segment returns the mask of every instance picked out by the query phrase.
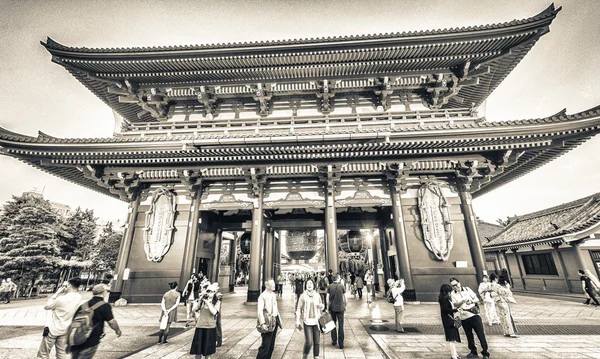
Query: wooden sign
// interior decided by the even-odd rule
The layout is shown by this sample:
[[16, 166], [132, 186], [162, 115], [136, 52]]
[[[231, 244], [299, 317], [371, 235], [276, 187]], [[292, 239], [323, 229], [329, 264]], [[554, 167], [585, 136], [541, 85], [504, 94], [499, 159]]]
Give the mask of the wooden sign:
[[147, 255], [148, 261], [155, 262], [160, 262], [169, 250], [172, 244], [173, 238], [175, 210], [175, 203], [173, 193], [166, 188], [163, 187], [158, 189], [154, 192], [150, 209], [146, 213], [144, 232], [144, 249]]

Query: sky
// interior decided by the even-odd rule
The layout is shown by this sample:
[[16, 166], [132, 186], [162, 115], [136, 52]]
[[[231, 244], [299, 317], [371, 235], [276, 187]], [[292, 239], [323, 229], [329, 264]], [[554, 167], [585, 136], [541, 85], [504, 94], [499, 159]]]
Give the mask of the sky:
[[[113, 136], [114, 120], [111, 110], [61, 67], [51, 62], [51, 56], [39, 43], [48, 36], [65, 45], [81, 47], [129, 47], [218, 43], [319, 37], [411, 31], [488, 24], [526, 18], [542, 12], [551, 2], [538, 0], [472, 1], [244, 1], [167, 1], [159, 2], [137, 1], [52, 1], [2, 0], [0, 7], [0, 126], [11, 131], [34, 136], [40, 131], [56, 137], [83, 138]], [[591, 1], [559, 1], [554, 4], [564, 7], [551, 26], [551, 32], [544, 36], [479, 109], [479, 113], [491, 121], [537, 118], [551, 116], [566, 107], [568, 113], [578, 112], [600, 105], [600, 92], [594, 82], [600, 72], [600, 45], [600, 2]], [[600, 191], [600, 135], [550, 163], [474, 201], [474, 210], [479, 217], [490, 222], [509, 216], [528, 213], [583, 197]], [[37, 170], [11, 157], [0, 156], [0, 204], [31, 188], [43, 189], [47, 199], [77, 207], [91, 208], [103, 219], [126, 218], [127, 204]]]

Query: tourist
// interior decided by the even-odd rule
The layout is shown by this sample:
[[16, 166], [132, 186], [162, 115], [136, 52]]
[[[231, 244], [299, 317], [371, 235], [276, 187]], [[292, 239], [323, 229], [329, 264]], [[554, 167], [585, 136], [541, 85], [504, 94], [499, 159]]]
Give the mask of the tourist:
[[294, 283], [295, 303], [294, 312], [297, 308], [297, 307], [300, 295], [303, 293], [304, 289], [304, 280], [302, 274], [297, 274]]
[[283, 288], [283, 284], [285, 280], [282, 274], [280, 273], [277, 277], [277, 292], [280, 297], [282, 296]]
[[[320, 317], [320, 313], [325, 307], [321, 300], [321, 298], [315, 291], [315, 285], [314, 280], [310, 279], [305, 282], [306, 291], [300, 296], [298, 307], [296, 311], [296, 329], [304, 331], [305, 341], [303, 351], [303, 359], [307, 359], [312, 345], [313, 349], [313, 357], [319, 357], [320, 341], [320, 331], [318, 321]], [[326, 280], [323, 272], [323, 280]]]
[[276, 296], [273, 292], [275, 289], [275, 284], [273, 278], [268, 278], [265, 283], [265, 289], [258, 299], [257, 320], [262, 329], [261, 336], [262, 341], [257, 354], [257, 359], [270, 359], [273, 353], [277, 332], [277, 328], [281, 326]]
[[60, 287], [58, 289], [54, 295], [49, 298], [44, 309], [50, 312], [46, 319], [46, 325], [37, 355], [38, 358], [48, 359], [54, 346], [56, 349], [56, 359], [67, 359], [67, 331], [78, 308], [81, 301], [81, 295], [77, 292], [81, 283], [81, 278], [71, 278]]
[[339, 344], [340, 349], [344, 349], [344, 314], [347, 302], [346, 303], [345, 291], [344, 287], [340, 283], [341, 277], [338, 275], [334, 277], [334, 282], [327, 287], [327, 303], [329, 303], [329, 311], [336, 326], [336, 328], [331, 331], [332, 345], [335, 346]]
[[186, 318], [189, 322], [192, 318], [194, 301], [198, 298], [199, 288], [199, 280], [197, 276], [193, 273], [192, 273], [187, 283], [183, 292], [183, 300], [185, 301], [187, 310], [186, 313]]
[[595, 287], [597, 296], [598, 295], [600, 295], [600, 282], [598, 278], [588, 269], [584, 270], [585, 275], [589, 278], [593, 286]]
[[360, 299], [362, 299], [363, 293], [364, 284], [364, 280], [362, 276], [357, 276], [356, 281], [356, 286], [359, 298]]
[[[221, 307], [217, 313], [216, 324], [216, 347], [221, 347], [222, 345], [222, 336], [221, 315]], [[218, 282], [214, 282], [213, 285], [216, 289], [215, 295], [217, 299], [217, 300], [221, 302], [221, 306], [222, 308], [222, 294], [220, 291], [220, 286]]]
[[498, 277], [495, 273], [490, 274], [491, 287], [490, 285], [492, 299], [494, 299], [496, 308], [500, 321], [503, 330], [503, 334], [508, 337], [518, 338], [516, 325], [513, 318], [511, 309], [508, 303], [511, 302], [516, 303], [512, 295], [509, 284], [503, 276]]
[[400, 280], [394, 282], [393, 279], [390, 288], [390, 294], [394, 300], [393, 304], [395, 312], [395, 327], [396, 331], [400, 333], [404, 333], [403, 322], [403, 314], [404, 308], [403, 295], [402, 295], [406, 287], [403, 279], [398, 279]]
[[334, 282], [333, 270], [329, 268], [327, 276], [328, 281], [330, 284]]
[[584, 270], [579, 270], [578, 273], [579, 273], [583, 291], [587, 294], [588, 298], [584, 304], [588, 305], [590, 304], [590, 300], [594, 300], [594, 305], [599, 305], [598, 299], [596, 297], [596, 293], [598, 292], [598, 288], [596, 286], [589, 277], [585, 274]]
[[367, 303], [371, 303], [371, 298], [374, 297], [373, 284], [373, 275], [370, 269], [365, 274], [364, 283], [365, 281], [366, 287]]
[[[87, 341], [80, 345], [75, 346], [71, 346], [72, 359], [89, 359], [94, 357], [100, 343], [100, 339], [104, 336], [104, 322], [108, 323], [111, 329], [113, 329], [117, 336], [120, 337], [122, 333], [117, 322], [114, 318], [111, 306], [105, 302], [105, 298], [108, 294], [106, 285], [102, 284], [98, 284], [92, 288], [93, 297], [87, 302], [87, 306], [91, 308], [98, 304], [95, 308], [92, 319], [92, 325], [93, 329]], [[83, 309], [80, 305], [75, 315]]]
[[483, 275], [483, 282], [479, 285], [478, 292], [483, 301], [484, 306], [489, 327], [494, 325], [492, 324], [501, 324], [496, 311], [495, 302], [492, 296], [491, 284], [487, 275]]
[[321, 272], [318, 281], [318, 291], [321, 298], [321, 302], [323, 303], [326, 308], [327, 304], [327, 300], [326, 302], [327, 294], [327, 288], [330, 283], [328, 280], [327, 275], [326, 277], [325, 272]]
[[438, 302], [440, 306], [440, 310], [442, 322], [445, 334], [445, 338], [448, 343], [452, 359], [456, 359], [460, 358], [457, 353], [456, 344], [461, 342], [458, 328], [455, 325], [455, 314], [458, 310], [453, 306], [450, 294], [453, 292], [453, 287], [447, 284], [442, 284], [440, 288], [440, 293], [438, 298]]
[[206, 288], [206, 292], [199, 297], [197, 301], [195, 301], [193, 309], [197, 316], [195, 331], [190, 350], [190, 354], [194, 354], [196, 359], [200, 359], [203, 355], [207, 359], [216, 352], [216, 321], [217, 315], [220, 310], [221, 301], [216, 298], [217, 287], [211, 284]]
[[175, 282], [168, 283], [170, 290], [166, 292], [163, 296], [161, 303], [161, 315], [159, 321], [160, 322], [158, 344], [164, 344], [168, 343], [167, 339], [170, 329], [170, 327], [173, 321], [177, 322], [177, 308], [180, 302], [181, 297], [179, 292], [177, 290], [178, 284], [179, 283]]
[[8, 287], [7, 283], [5, 279], [2, 279], [0, 286], [0, 303], [6, 303], [7, 300], [6, 295], [7, 297]]
[[6, 292], [5, 297], [7, 305], [8, 304], [10, 304], [10, 300], [14, 293], [17, 289], [17, 285], [13, 282], [12, 282], [11, 278], [7, 278], [6, 281]]
[[475, 332], [482, 348], [482, 354], [483, 358], [489, 358], [488, 346], [485, 335], [484, 328], [481, 317], [479, 314], [479, 308], [477, 304], [479, 300], [474, 292], [470, 288], [462, 286], [457, 278], [450, 278], [450, 284], [454, 290], [451, 294], [452, 303], [458, 310], [458, 317], [461, 321], [461, 323], [467, 337], [470, 353], [465, 357], [470, 358], [477, 358], [478, 356], [473, 334]]

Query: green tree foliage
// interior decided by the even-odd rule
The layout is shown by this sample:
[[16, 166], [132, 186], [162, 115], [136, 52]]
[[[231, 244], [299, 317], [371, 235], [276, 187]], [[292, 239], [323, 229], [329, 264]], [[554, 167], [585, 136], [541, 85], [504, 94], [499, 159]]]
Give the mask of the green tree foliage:
[[101, 234], [92, 259], [93, 267], [94, 271], [101, 272], [114, 270], [115, 268], [119, 250], [124, 233], [115, 231], [112, 226], [112, 222], [108, 222]]
[[34, 285], [36, 280], [43, 274], [54, 272], [60, 261], [56, 227], [59, 219], [48, 200], [27, 194], [16, 196], [4, 206], [5, 211], [0, 219], [0, 277], [12, 277], [18, 284], [21, 290]]

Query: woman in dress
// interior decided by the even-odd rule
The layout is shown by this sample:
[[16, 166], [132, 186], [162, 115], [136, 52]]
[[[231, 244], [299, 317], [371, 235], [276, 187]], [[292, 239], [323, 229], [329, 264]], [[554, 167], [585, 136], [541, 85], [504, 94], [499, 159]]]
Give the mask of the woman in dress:
[[320, 349], [320, 332], [318, 322], [320, 317], [320, 313], [324, 308], [320, 295], [315, 290], [315, 282], [311, 279], [306, 280], [306, 289], [300, 296], [296, 312], [296, 328], [299, 330], [304, 330], [305, 340], [303, 351], [303, 359], [307, 359], [312, 345], [313, 348], [313, 357], [318, 357]]
[[168, 343], [167, 339], [172, 321], [177, 321], [177, 308], [180, 302], [181, 296], [177, 290], [178, 284], [177, 282], [170, 282], [169, 284], [170, 290], [166, 292], [163, 296], [161, 303], [161, 316], [159, 320], [160, 326], [158, 344], [164, 344]]
[[197, 315], [196, 327], [190, 351], [190, 354], [194, 354], [196, 359], [200, 359], [203, 355], [207, 359], [216, 352], [216, 318], [217, 314], [220, 310], [221, 304], [216, 295], [217, 287], [211, 283], [206, 289], [206, 293], [202, 295], [195, 303], [193, 308]]
[[511, 309], [509, 305], [509, 301], [515, 303], [512, 293], [510, 289], [510, 284], [508, 284], [503, 276], [499, 277], [494, 273], [490, 273], [490, 278], [491, 284], [489, 288], [491, 295], [495, 302], [497, 312], [505, 336], [514, 338], [518, 338], [517, 331]]
[[500, 324], [495, 305], [495, 302], [491, 294], [491, 283], [487, 275], [483, 275], [483, 282], [479, 286], [478, 290], [479, 294], [483, 300], [485, 311], [489, 326], [493, 326], [493, 324]]
[[451, 354], [451, 359], [459, 359], [456, 348], [456, 344], [461, 342], [458, 328], [455, 326], [454, 313], [458, 311], [453, 305], [449, 294], [454, 290], [449, 284], [443, 284], [440, 288], [440, 293], [438, 298], [438, 302], [440, 306], [440, 310], [442, 322], [444, 329], [446, 341], [448, 344]]

